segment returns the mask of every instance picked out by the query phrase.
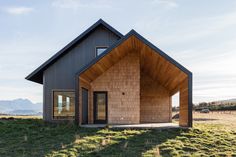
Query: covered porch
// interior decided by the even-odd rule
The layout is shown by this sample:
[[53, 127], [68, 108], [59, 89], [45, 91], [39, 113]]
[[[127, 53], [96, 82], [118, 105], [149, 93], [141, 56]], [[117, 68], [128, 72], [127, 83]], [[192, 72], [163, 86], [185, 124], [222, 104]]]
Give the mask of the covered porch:
[[186, 127], [192, 127], [192, 76], [190, 72], [168, 56], [163, 52], [154, 46], [135, 32], [131, 32], [116, 45], [108, 49], [96, 59], [97, 60], [90, 64], [81, 71], [80, 71], [76, 77], [77, 83], [77, 93], [78, 97], [77, 102], [78, 106], [76, 106], [78, 113], [76, 114], [76, 118], [79, 124], [85, 127], [104, 126], [108, 124], [114, 127], [135, 127], [139, 128], [160, 127], [176, 127], [177, 124], [172, 123], [172, 107], [171, 96], [178, 92], [180, 93], [180, 113], [179, 126]]

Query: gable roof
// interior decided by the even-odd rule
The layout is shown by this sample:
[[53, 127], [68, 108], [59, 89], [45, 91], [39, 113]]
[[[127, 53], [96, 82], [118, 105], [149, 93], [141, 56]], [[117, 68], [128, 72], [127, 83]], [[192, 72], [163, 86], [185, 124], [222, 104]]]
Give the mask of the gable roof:
[[187, 69], [158, 48], [151, 43], [135, 31], [131, 29], [131, 31], [118, 41], [114, 45], [110, 47], [99, 56], [93, 60], [82, 69], [76, 73], [76, 77], [78, 77], [89, 82], [91, 82], [101, 75], [107, 70], [128, 54], [133, 53], [140, 55], [140, 67], [145, 74], [149, 75], [153, 79], [157, 81], [165, 87], [171, 93], [175, 93], [179, 89], [180, 85], [187, 77], [190, 78], [192, 77], [192, 73]]
[[25, 78], [25, 79], [38, 83], [43, 84], [43, 71], [47, 69], [48, 67], [54, 63], [60, 58], [63, 56], [76, 45], [82, 41], [84, 39], [97, 28], [100, 26], [104, 26], [107, 29], [112, 32], [120, 38], [124, 37], [123, 36], [122, 34], [111, 26], [101, 19], [98, 20], [98, 21], [81, 34], [67, 45], [59, 51], [49, 59], [40, 66]]
[[95, 64], [101, 59], [108, 54], [114, 49], [120, 45], [126, 40], [133, 35], [143, 42], [145, 44], [148, 46], [163, 57], [178, 68], [186, 74], [188, 75], [192, 75], [192, 73], [186, 68], [169, 56], [161, 50], [146, 39], [134, 30], [133, 29], [129, 32], [118, 41], [112, 46], [108, 48], [100, 55], [93, 60], [83, 68], [75, 74], [78, 75], [79, 75], [88, 69]]

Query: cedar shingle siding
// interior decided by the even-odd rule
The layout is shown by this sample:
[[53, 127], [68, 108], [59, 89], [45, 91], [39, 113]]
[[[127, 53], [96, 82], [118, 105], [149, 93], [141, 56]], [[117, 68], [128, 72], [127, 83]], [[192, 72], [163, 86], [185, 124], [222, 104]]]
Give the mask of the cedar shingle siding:
[[171, 116], [172, 111], [171, 98], [168, 91], [161, 85], [156, 81], [153, 81], [149, 76], [144, 73], [141, 73], [141, 88], [140, 92], [141, 96], [140, 100], [141, 104], [140, 109], [140, 121], [141, 123], [162, 122], [171, 122], [171, 120], [172, 114]]
[[135, 53], [130, 53], [122, 59], [112, 67], [105, 72], [95, 80], [91, 83], [92, 91], [108, 91], [108, 124], [134, 124], [140, 122], [140, 92], [139, 94], [140, 88], [140, 69], [139, 56]]

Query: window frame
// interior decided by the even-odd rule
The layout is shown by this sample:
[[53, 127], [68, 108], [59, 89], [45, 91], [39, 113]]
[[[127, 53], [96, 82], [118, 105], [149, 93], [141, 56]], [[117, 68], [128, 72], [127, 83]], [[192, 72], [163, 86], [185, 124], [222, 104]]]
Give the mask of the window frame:
[[[100, 55], [97, 55], [97, 51], [99, 48], [103, 48], [107, 49], [109, 47], [107, 46], [96, 46], [95, 49], [95, 57], [98, 57]], [[102, 54], [101, 52], [100, 56]], [[104, 51], [106, 51], [105, 49]]]
[[75, 120], [75, 116], [74, 114], [74, 118], [69, 119], [67, 118], [55, 119], [54, 116], [54, 92], [74, 92], [74, 102], [75, 104], [73, 105], [76, 105], [75, 100], [76, 100], [75, 96], [76, 98], [76, 93], [74, 89], [52, 89], [51, 94], [51, 103], [52, 101], [51, 106], [51, 120], [54, 121], [73, 121]]

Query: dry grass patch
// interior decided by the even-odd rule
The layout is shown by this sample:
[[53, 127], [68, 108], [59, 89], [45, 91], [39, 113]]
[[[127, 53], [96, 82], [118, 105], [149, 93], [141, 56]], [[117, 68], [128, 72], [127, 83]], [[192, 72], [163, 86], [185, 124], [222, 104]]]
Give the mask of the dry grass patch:
[[222, 125], [227, 128], [230, 129], [236, 129], [236, 111], [213, 111], [215, 112], [205, 113], [193, 112], [193, 117], [194, 123], [209, 124], [218, 124]]

